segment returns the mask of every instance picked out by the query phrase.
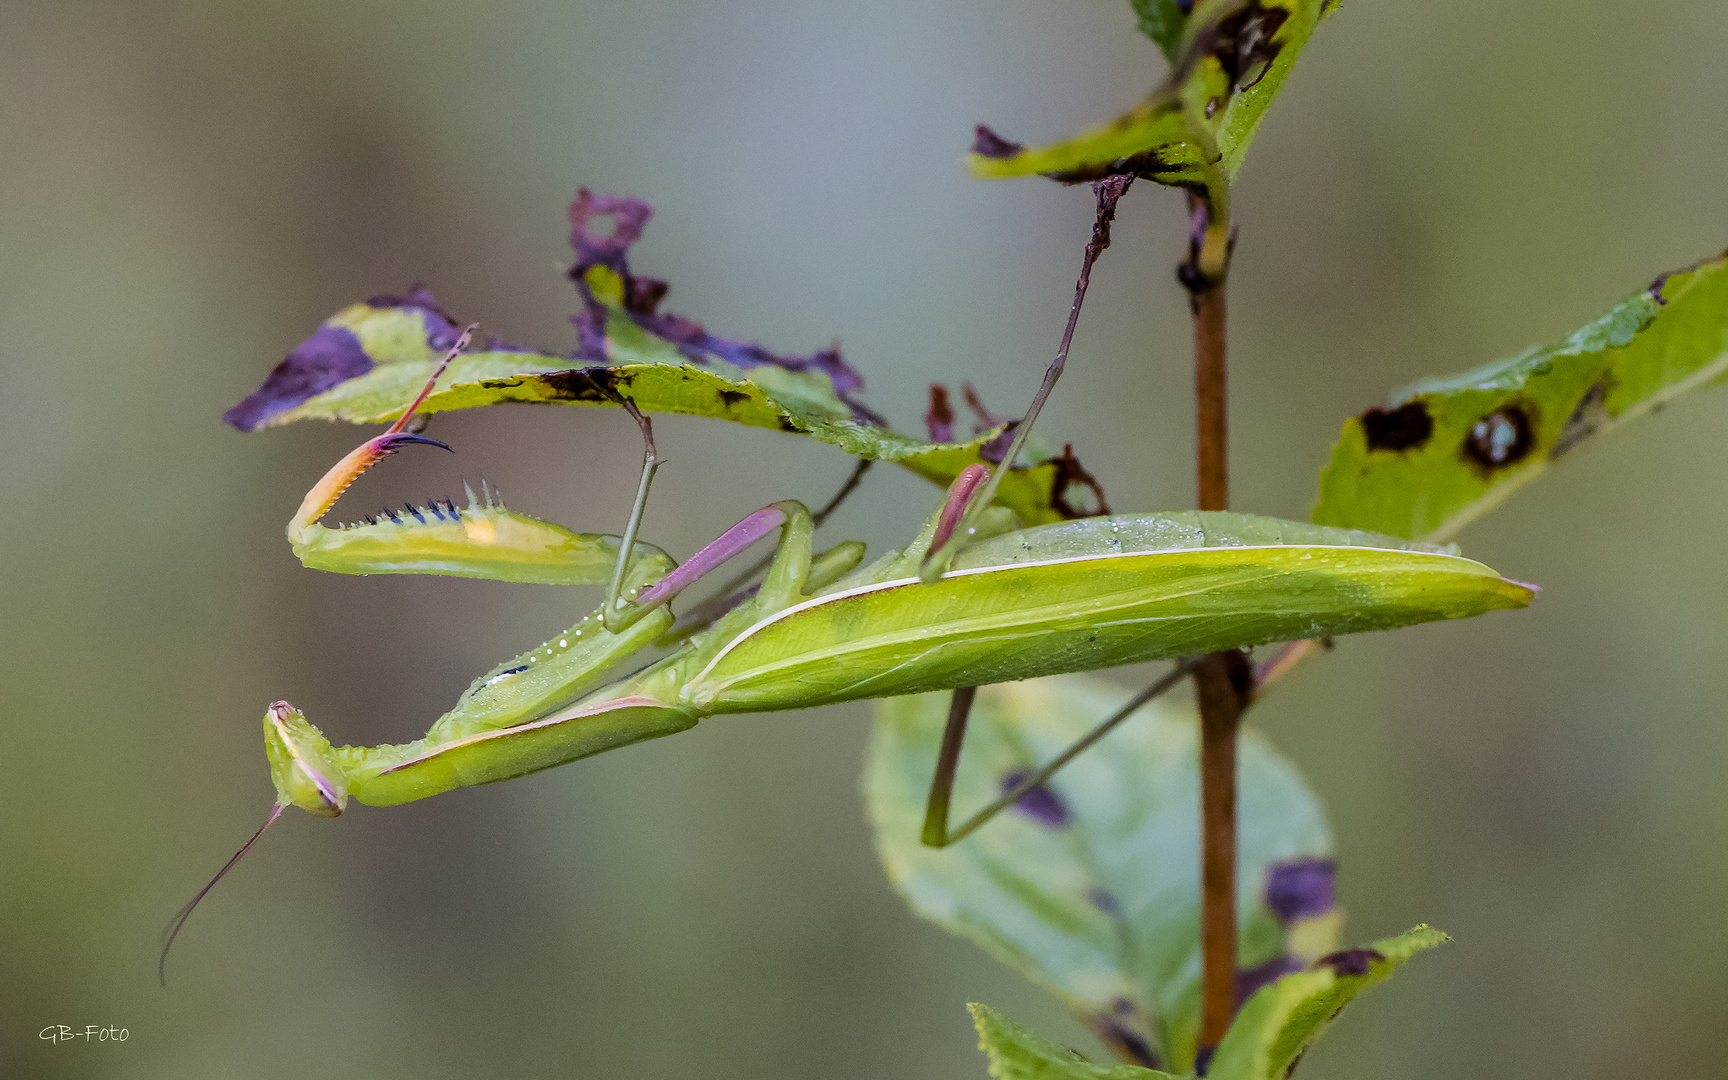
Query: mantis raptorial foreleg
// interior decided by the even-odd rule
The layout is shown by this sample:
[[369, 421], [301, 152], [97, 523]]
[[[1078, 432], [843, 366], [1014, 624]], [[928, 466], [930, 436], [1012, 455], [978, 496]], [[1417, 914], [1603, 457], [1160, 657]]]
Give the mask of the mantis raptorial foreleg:
[[[465, 348], [475, 327], [471, 325], [435, 368], [419, 395], [391, 427], [344, 457], [309, 491], [286, 531], [295, 553], [309, 568], [349, 574], [422, 573], [548, 584], [611, 584], [614, 590], [622, 590], [627, 551], [631, 562], [657, 558], [671, 564], [657, 548], [601, 534], [579, 534], [552, 523], [508, 510], [484, 482], [479, 497], [470, 489], [464, 507], [448, 499], [367, 516], [363, 520], [331, 528], [318, 523], [354, 481], [388, 455], [410, 443], [449, 446], [406, 430], [447, 366]], [[647, 450], [639, 501], [645, 501], [647, 482], [658, 463], [646, 418], [629, 403], [625, 405], [643, 426]]]

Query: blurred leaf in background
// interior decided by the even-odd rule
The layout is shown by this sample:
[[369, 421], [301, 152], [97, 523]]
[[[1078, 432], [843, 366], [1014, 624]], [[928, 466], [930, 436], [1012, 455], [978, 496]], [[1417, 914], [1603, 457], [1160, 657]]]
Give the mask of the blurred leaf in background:
[[[1199, 791], [1197, 718], [1188, 702], [1154, 701], [974, 835], [945, 850], [924, 847], [919, 837], [929, 785], [948, 712], [948, 694], [927, 694], [882, 700], [864, 784], [878, 849], [889, 876], [917, 913], [979, 943], [989, 954], [1051, 991], [1126, 1060], [1185, 1071], [1193, 1065], [1199, 1020]], [[1333, 887], [1332, 837], [1322, 809], [1298, 774], [1251, 730], [1240, 749], [1239, 906], [1241, 986], [1244, 992], [1334, 950], [1338, 926]], [[975, 702], [953, 796], [963, 815], [1010, 789], [1119, 707], [1130, 695], [1099, 677], [1073, 675], [982, 688]]]

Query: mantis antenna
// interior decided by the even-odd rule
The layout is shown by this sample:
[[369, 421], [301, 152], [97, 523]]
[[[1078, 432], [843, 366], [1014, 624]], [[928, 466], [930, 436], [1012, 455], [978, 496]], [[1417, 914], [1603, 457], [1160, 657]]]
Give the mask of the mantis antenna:
[[404, 430], [419, 408], [431, 394], [438, 378], [442, 375], [456, 356], [466, 349], [471, 340], [473, 334], [479, 327], [479, 323], [471, 323], [463, 331], [456, 342], [442, 357], [418, 395], [399, 418], [386, 431], [385, 435], [393, 435]]
[[166, 987], [165, 962], [170, 949], [179, 932], [197, 905], [238, 862], [282, 813], [285, 807], [282, 803], [276, 803], [265, 821], [253, 835], [225, 864], [206, 885], [195, 894], [177, 913], [164, 930], [162, 948], [159, 960], [159, 982]]
[[[450, 449], [446, 444], [405, 430], [415, 417], [452, 361], [466, 349], [479, 325], [474, 323], [468, 325], [438, 362], [421, 390], [403, 413], [383, 434], [368, 441], [332, 469], [308, 494], [295, 520], [309, 525], [322, 515], [361, 474], [405, 443], [418, 442]], [[165, 962], [174, 940], [197, 905], [240, 860], [282, 813], [285, 804], [277, 803], [265, 821], [253, 835], [188, 903], [178, 911], [165, 928], [158, 968], [159, 980], [165, 987]]]
[[1044, 404], [1062, 373], [1089, 285], [1089, 275], [1096, 260], [1110, 244], [1110, 225], [1114, 217], [1116, 205], [1132, 184], [1134, 177], [1129, 174], [1110, 177], [1092, 184], [1097, 200], [1097, 213], [1091, 238], [1087, 243], [1071, 309], [1059, 348], [1025, 416], [1016, 426], [1013, 439], [1006, 453], [994, 466], [989, 478], [967, 506], [951, 536], [941, 545], [932, 544], [921, 569], [921, 579], [930, 584], [944, 573], [961, 547], [967, 543], [978, 513], [991, 502], [1004, 473], [1017, 459]]

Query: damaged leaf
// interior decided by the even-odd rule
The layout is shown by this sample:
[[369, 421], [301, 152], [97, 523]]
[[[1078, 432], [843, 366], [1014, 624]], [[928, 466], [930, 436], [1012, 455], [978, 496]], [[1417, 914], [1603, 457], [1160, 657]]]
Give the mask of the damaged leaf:
[[[1005, 424], [963, 442], [921, 440], [894, 432], [857, 399], [863, 382], [832, 347], [806, 356], [783, 356], [756, 345], [716, 337], [691, 320], [658, 311], [667, 291], [665, 283], [631, 274], [625, 257], [651, 212], [645, 203], [583, 192], [570, 209], [578, 264], [570, 273], [582, 294], [584, 309], [574, 319], [581, 344], [575, 357], [544, 353], [490, 339], [481, 349], [456, 356], [421, 409], [422, 414], [512, 402], [618, 406], [627, 398], [645, 412], [701, 416], [809, 436], [858, 456], [896, 463], [944, 487], [969, 464], [990, 460], [990, 449], [1005, 443]], [[245, 432], [312, 418], [377, 424], [398, 418], [457, 336], [458, 325], [423, 287], [402, 296], [384, 296], [351, 306], [333, 316], [274, 368], [262, 386], [225, 414], [226, 422]], [[996, 499], [1029, 526], [1088, 515], [1106, 504], [1096, 482], [1066, 449], [1059, 455], [1046, 450], [1026, 454], [1004, 479]], [[611, 217], [610, 231], [596, 227], [596, 218]]]
[[[1446, 934], [1421, 925], [1403, 935], [1323, 958], [1307, 969], [1286, 975], [1258, 992], [1237, 1015], [1207, 1067], [1208, 1080], [1282, 1080], [1290, 1074], [1302, 1055], [1347, 1004], [1364, 990], [1388, 977], [1413, 954], [1449, 940]], [[1019, 1025], [988, 1006], [974, 1003], [969, 1008], [980, 1037], [980, 1048], [990, 1060], [990, 1074], [998, 1080], [1161, 1080], [1172, 1074], [1134, 1065], [1102, 1066]]]
[[[863, 378], [842, 359], [837, 344], [804, 357], [776, 354], [759, 345], [714, 336], [692, 319], [658, 310], [670, 287], [666, 281], [632, 275], [627, 262], [628, 249], [639, 239], [653, 209], [646, 202], [622, 196], [597, 195], [584, 187], [569, 208], [572, 246], [579, 258], [568, 274], [584, 300], [584, 310], [573, 319], [579, 338], [578, 358], [591, 363], [691, 363], [742, 376], [778, 395], [785, 403], [812, 412], [842, 415], [882, 427], [886, 423], [855, 397], [863, 388]], [[611, 232], [595, 232], [595, 221], [606, 217], [612, 220]]]
[[[1200, 977], [1197, 722], [1190, 702], [1163, 699], [1146, 706], [1014, 809], [947, 850], [928, 849], [918, 842], [932, 766], [946, 722], [947, 694], [884, 699], [866, 767], [865, 788], [879, 855], [892, 882], [919, 914], [965, 937], [1057, 995], [1123, 1060], [1186, 1071], [1193, 1063], [1198, 1034]], [[1301, 778], [1257, 733], [1245, 729], [1240, 746], [1240, 964], [1245, 974], [1294, 955], [1300, 964], [1332, 950], [1338, 918], [1331, 890], [1332, 838], [1323, 811]], [[978, 693], [953, 795], [961, 817], [998, 796], [1006, 780], [1050, 759], [1129, 697], [1108, 680], [1079, 675], [984, 687]]]
[[1728, 372], [1728, 254], [1658, 278], [1562, 342], [1451, 378], [1423, 381], [1394, 396], [1390, 403], [1347, 421], [1324, 472], [1313, 518], [1318, 523], [1371, 530], [1402, 537], [1446, 540], [1587, 441], [1690, 390], [1720, 382]]
[[1002, 178], [1041, 174], [1063, 182], [1093, 180], [1110, 175], [1130, 174], [1212, 197], [1237, 173], [1258, 125], [1315, 28], [1332, 6], [1327, 0], [1203, 0], [1186, 16], [1178, 0], [1133, 0], [1143, 28], [1171, 57], [1172, 69], [1162, 85], [1137, 106], [1112, 121], [1064, 141], [1030, 149], [1014, 143], [981, 126], [967, 165], [979, 178]]
[[1286, 976], [1260, 990], [1242, 1007], [1211, 1060], [1207, 1075], [1214, 1080], [1271, 1080], [1286, 1077], [1305, 1052], [1346, 1005], [1360, 993], [1388, 977], [1412, 955], [1450, 940], [1447, 934], [1426, 926], [1419, 926], [1401, 935], [1320, 958], [1307, 970]]

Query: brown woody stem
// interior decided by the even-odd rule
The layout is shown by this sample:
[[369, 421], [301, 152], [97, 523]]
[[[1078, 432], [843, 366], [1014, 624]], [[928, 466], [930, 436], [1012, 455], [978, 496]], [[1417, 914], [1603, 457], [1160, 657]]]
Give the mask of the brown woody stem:
[[[1195, 665], [1196, 694], [1201, 718], [1202, 886], [1201, 909], [1202, 976], [1202, 1012], [1199, 1038], [1202, 1067], [1227, 1031], [1235, 1012], [1237, 945], [1236, 908], [1236, 822], [1237, 730], [1252, 676], [1240, 651], [1213, 653]], [[1189, 258], [1178, 275], [1189, 290], [1194, 321], [1198, 499], [1200, 510], [1225, 510], [1228, 502], [1226, 392], [1225, 269], [1210, 273], [1202, 254], [1228, 224], [1211, 220], [1207, 204], [1190, 196], [1192, 222]]]

